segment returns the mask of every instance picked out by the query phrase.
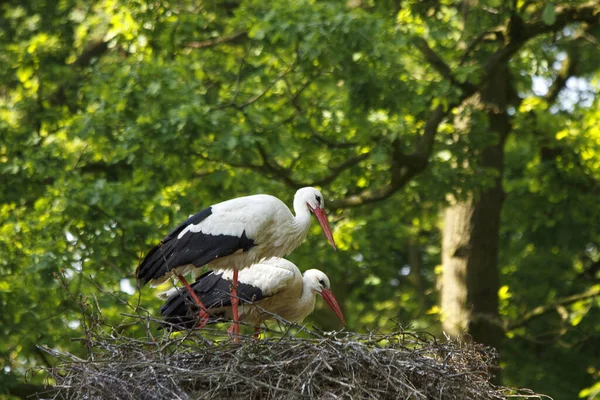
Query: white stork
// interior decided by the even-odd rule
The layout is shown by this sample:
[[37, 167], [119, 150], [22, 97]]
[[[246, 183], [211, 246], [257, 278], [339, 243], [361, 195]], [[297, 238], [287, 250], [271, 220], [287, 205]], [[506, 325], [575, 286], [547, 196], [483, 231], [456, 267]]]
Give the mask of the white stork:
[[[322, 271], [315, 269], [308, 270], [302, 275], [296, 265], [286, 259], [274, 257], [239, 271], [238, 289], [240, 320], [255, 327], [255, 338], [260, 330], [259, 326], [266, 320], [273, 319], [278, 315], [287, 321], [300, 323], [314, 310], [317, 294], [321, 295], [325, 301], [333, 310], [345, 326], [345, 321], [341, 310], [330, 288], [330, 281]], [[215, 323], [232, 317], [232, 298], [229, 293], [233, 275], [231, 270], [206, 271], [191, 286], [197, 297], [201, 299], [210, 314], [209, 323]], [[187, 292], [174, 288], [164, 294], [169, 297], [160, 310], [164, 320], [163, 326], [169, 327], [174, 330], [193, 329], [197, 323], [197, 311]]]
[[320, 191], [310, 186], [297, 190], [294, 199], [295, 217], [283, 202], [272, 196], [262, 194], [232, 199], [209, 207], [192, 216], [169, 233], [158, 245], [151, 249], [136, 270], [136, 276], [142, 286], [151, 281], [154, 285], [162, 283], [174, 273], [184, 285], [194, 300], [200, 307], [200, 326], [204, 325], [208, 318], [203, 305], [182, 275], [187, 272], [207, 264], [216, 269], [233, 269], [231, 293], [233, 321], [232, 331], [235, 336], [239, 333], [237, 304], [238, 305], [237, 289], [238, 271], [254, 264], [265, 258], [286, 256], [299, 246], [307, 236], [311, 220], [311, 212], [315, 214], [329, 242], [336, 249], [332, 233], [324, 209], [324, 200]]

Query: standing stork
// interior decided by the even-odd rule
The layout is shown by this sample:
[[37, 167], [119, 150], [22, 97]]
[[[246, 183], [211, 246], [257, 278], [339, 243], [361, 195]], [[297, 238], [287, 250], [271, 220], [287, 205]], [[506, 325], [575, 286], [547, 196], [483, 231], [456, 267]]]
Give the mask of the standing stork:
[[[255, 338], [260, 331], [259, 327], [265, 320], [274, 319], [276, 314], [288, 321], [300, 323], [314, 310], [317, 294], [321, 295], [325, 301], [333, 310], [340, 320], [345, 325], [343, 314], [331, 290], [329, 278], [321, 271], [316, 269], [307, 270], [303, 276], [296, 265], [286, 259], [273, 257], [240, 271], [237, 292], [240, 302], [240, 320], [255, 327]], [[197, 297], [201, 299], [210, 316], [208, 323], [220, 322], [222, 318], [232, 318], [232, 298], [228, 292], [233, 276], [232, 270], [220, 271], [209, 271], [198, 278], [191, 286]], [[168, 297], [167, 302], [159, 309], [164, 319], [163, 326], [176, 330], [193, 329], [197, 322], [195, 308], [187, 292], [174, 288], [165, 293]]]
[[250, 266], [265, 258], [286, 256], [299, 246], [307, 236], [311, 220], [311, 212], [315, 214], [327, 238], [335, 250], [336, 248], [332, 233], [324, 208], [324, 200], [320, 191], [310, 186], [298, 190], [295, 195], [293, 204], [296, 215], [294, 216], [283, 202], [273, 196], [262, 194], [232, 199], [211, 206], [190, 217], [170, 232], [159, 244], [152, 248], [137, 268], [136, 276], [142, 286], [151, 281], [154, 286], [165, 281], [173, 274], [183, 283], [188, 292], [200, 308], [200, 326], [205, 326], [208, 316], [202, 303], [183, 276], [187, 272], [207, 264], [216, 269], [233, 269], [231, 290], [233, 322], [232, 332], [235, 336], [239, 333], [238, 318], [238, 298], [237, 293], [238, 271]]

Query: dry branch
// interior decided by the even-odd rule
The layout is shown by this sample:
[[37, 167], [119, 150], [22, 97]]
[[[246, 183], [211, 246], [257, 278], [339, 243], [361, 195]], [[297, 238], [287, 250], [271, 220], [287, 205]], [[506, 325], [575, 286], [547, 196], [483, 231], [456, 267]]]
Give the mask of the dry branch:
[[[79, 340], [89, 355], [85, 358], [45, 346], [37, 347], [56, 361], [52, 367], [41, 368], [47, 375], [52, 386], [47, 391], [35, 393], [34, 398], [53, 399], [217, 399], [233, 398], [254, 399], [335, 399], [339, 398], [378, 399], [504, 399], [510, 397], [549, 398], [529, 391], [495, 386], [490, 382], [497, 369], [497, 354], [494, 348], [452, 340], [442, 342], [426, 332], [411, 332], [398, 327], [397, 332], [386, 334], [373, 333], [323, 332], [288, 322], [273, 314], [276, 323], [266, 330], [268, 338], [256, 341], [251, 336], [242, 336], [239, 344], [230, 340], [224, 330], [209, 328], [172, 334], [165, 330], [157, 337], [155, 326], [164, 321], [152, 318], [145, 309], [131, 307], [135, 314], [122, 314], [123, 323], [116, 327], [106, 322], [100, 307], [94, 308], [88, 299], [74, 295], [64, 286], [71, 300], [81, 305], [83, 337]], [[135, 325], [141, 329], [135, 338], [122, 333], [124, 327]], [[57, 274], [60, 284], [65, 285], [64, 276]]]
[[55, 382], [54, 391], [45, 394], [44, 398], [67, 399], [212, 399], [232, 398], [257, 399], [348, 398], [377, 399], [502, 399], [515, 395], [530, 396], [534, 393], [493, 386], [489, 381], [496, 368], [496, 352], [488, 347], [454, 341], [442, 342], [425, 333], [400, 331], [390, 334], [314, 333], [308, 338], [300, 338], [290, 334], [259, 341], [244, 336], [239, 344], [233, 343], [220, 331], [209, 329], [182, 336], [151, 339], [137, 339], [111, 334], [94, 335], [87, 339], [87, 347], [94, 347], [94, 359], [83, 360], [72, 355], [47, 348], [42, 349], [60, 360], [56, 367], [46, 370]]

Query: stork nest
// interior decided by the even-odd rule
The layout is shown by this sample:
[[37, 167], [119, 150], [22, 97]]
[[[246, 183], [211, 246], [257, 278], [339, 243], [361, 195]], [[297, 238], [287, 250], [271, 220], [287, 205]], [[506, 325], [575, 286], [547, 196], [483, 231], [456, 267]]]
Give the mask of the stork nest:
[[[441, 342], [429, 334], [402, 330], [389, 334], [361, 334], [346, 332], [316, 332], [290, 324], [282, 334], [259, 340], [244, 335], [236, 344], [223, 331], [212, 329], [192, 332], [174, 337], [167, 333], [162, 337], [135, 339], [104, 331], [86, 335], [85, 345], [89, 351], [88, 359], [83, 359], [45, 347], [40, 348], [59, 359], [57, 366], [47, 370], [55, 385], [49, 397], [61, 399], [298, 399], [306, 398], [331, 399], [343, 398], [376, 399], [467, 399], [543, 398], [531, 392], [495, 386], [490, 381], [496, 369], [497, 352], [492, 348], [450, 340]], [[301, 338], [296, 334], [300, 331], [308, 332], [308, 338]]]

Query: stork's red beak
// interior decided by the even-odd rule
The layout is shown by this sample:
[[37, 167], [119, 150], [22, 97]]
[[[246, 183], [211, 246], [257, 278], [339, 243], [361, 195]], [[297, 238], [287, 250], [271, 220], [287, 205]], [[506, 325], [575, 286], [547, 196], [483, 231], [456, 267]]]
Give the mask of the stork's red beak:
[[318, 207], [314, 209], [311, 209], [315, 215], [319, 222], [328, 240], [334, 249], [334, 250], [338, 250], [337, 249], [335, 242], [333, 238], [332, 231], [328, 221], [327, 216], [323, 208]]
[[345, 325], [346, 325], [344, 317], [340, 308], [331, 290], [327, 289], [322, 289], [321, 294], [326, 303], [331, 307], [338, 317], [345, 327]]

